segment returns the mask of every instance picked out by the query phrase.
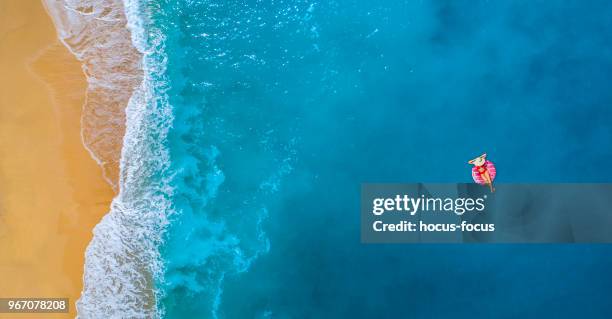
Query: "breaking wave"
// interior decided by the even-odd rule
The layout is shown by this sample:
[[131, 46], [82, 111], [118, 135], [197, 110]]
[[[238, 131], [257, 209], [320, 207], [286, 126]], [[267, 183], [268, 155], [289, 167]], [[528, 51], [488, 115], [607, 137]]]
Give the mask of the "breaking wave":
[[158, 251], [168, 216], [172, 211], [170, 198], [173, 191], [169, 183], [169, 155], [164, 142], [174, 116], [165, 96], [165, 58], [163, 53], [164, 35], [153, 27], [144, 29], [145, 17], [150, 8], [143, 7], [136, 1], [103, 0], [93, 1], [46, 1], [47, 8], [55, 23], [60, 39], [82, 63], [88, 82], [87, 101], [83, 108], [82, 123], [82, 134], [84, 145], [103, 168], [105, 177], [118, 192], [111, 205], [110, 211], [93, 230], [93, 238], [86, 251], [82, 294], [76, 305], [79, 318], [156, 318], [162, 315], [156, 304], [155, 280], [162, 272], [162, 264]]
[[[93, 238], [86, 249], [82, 295], [76, 305], [79, 318], [186, 318], [197, 314], [215, 318], [219, 316], [225, 282], [228, 278], [247, 271], [255, 259], [269, 251], [270, 243], [264, 230], [271, 198], [278, 191], [281, 179], [292, 170], [293, 146], [282, 141], [274, 128], [279, 118], [274, 116], [275, 104], [260, 103], [239, 113], [239, 119], [226, 106], [243, 101], [240, 96], [229, 104], [223, 98], [236, 96], [227, 93], [223, 83], [242, 83], [247, 94], [257, 94], [256, 80], [245, 76], [243, 72], [256, 68], [251, 74], [276, 74], [276, 69], [269, 70], [264, 60], [238, 50], [231, 54], [219, 54], [218, 50], [231, 53], [228, 47], [251, 40], [246, 28], [235, 38], [233, 28], [215, 22], [216, 7], [206, 2], [143, 1], [139, 0], [58, 1], [45, 0], [58, 30], [59, 37], [83, 64], [88, 83], [87, 102], [83, 109], [82, 132], [84, 144], [103, 167], [106, 177], [118, 192], [111, 204], [110, 211], [93, 230]], [[218, 41], [202, 42], [193, 26], [218, 28]], [[238, 10], [236, 18], [250, 20], [253, 8]], [[199, 81], [203, 73], [210, 79]], [[279, 95], [272, 89], [265, 94]], [[189, 11], [200, 14], [185, 16]], [[241, 63], [228, 63], [237, 59]]]

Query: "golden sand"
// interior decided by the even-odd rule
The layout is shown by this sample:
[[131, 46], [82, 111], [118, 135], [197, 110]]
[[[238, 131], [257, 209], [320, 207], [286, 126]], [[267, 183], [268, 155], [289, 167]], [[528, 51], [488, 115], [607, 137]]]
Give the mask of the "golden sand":
[[18, 315], [0, 314], [0, 318], [73, 318], [75, 314], [75, 302], [81, 291], [85, 249], [92, 236], [91, 231], [108, 209], [114, 192], [102, 177], [101, 170], [83, 146], [80, 133], [80, 117], [86, 89], [85, 78], [79, 63], [57, 39], [55, 29], [40, 0], [1, 0], [0, 5], [0, 297], [70, 297], [70, 314]]

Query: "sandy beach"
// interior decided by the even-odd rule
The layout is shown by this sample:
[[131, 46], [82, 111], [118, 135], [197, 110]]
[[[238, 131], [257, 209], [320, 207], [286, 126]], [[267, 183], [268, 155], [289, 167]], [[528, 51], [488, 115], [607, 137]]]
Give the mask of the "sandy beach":
[[[82, 144], [80, 129], [81, 109], [85, 99], [86, 81], [79, 63], [57, 39], [55, 29], [40, 0], [5, 0], [0, 3], [0, 238], [0, 297], [70, 297], [70, 314], [45, 314], [44, 318], [72, 318], [76, 315], [74, 304], [82, 289], [82, 282], [84, 251], [92, 235], [92, 229], [108, 210], [114, 192], [102, 176], [101, 170]], [[0, 318], [40, 318], [41, 315], [16, 315], [0, 314]]]

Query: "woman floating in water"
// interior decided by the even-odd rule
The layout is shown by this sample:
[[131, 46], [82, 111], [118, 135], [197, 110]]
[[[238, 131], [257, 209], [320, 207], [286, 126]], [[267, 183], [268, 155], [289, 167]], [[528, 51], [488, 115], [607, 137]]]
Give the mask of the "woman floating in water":
[[486, 159], [487, 154], [485, 153], [467, 163], [475, 165], [472, 169], [472, 176], [475, 182], [481, 185], [488, 185], [491, 191], [494, 192], [495, 190], [492, 183], [496, 175], [496, 170], [494, 164], [490, 161]]

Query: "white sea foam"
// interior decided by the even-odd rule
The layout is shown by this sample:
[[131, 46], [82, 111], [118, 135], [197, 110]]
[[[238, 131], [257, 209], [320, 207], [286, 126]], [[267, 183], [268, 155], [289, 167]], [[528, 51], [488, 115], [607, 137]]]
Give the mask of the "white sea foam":
[[129, 31], [126, 27], [126, 20], [123, 3], [119, 0], [43, 0], [56, 27], [59, 38], [64, 44], [82, 63], [82, 67], [88, 83], [86, 98], [81, 117], [81, 130], [83, 143], [94, 159], [102, 166], [104, 176], [116, 191], [118, 184], [120, 153], [124, 132], [125, 114], [124, 110], [133, 91], [139, 84], [142, 78], [141, 55], [132, 44]]
[[[164, 34], [148, 23], [152, 7], [143, 7], [143, 0], [63, 0], [46, 0], [57, 27], [59, 36], [69, 49], [83, 62], [89, 85], [88, 100], [83, 113], [83, 141], [94, 157], [108, 170], [107, 159], [116, 156], [119, 169], [117, 176], [118, 193], [111, 205], [109, 212], [94, 229], [94, 236], [86, 251], [82, 294], [76, 305], [79, 318], [161, 318], [164, 310], [158, 305], [163, 292], [155, 289], [187, 289], [204, 299], [204, 309], [214, 318], [218, 317], [222, 301], [225, 275], [245, 272], [259, 256], [269, 251], [270, 244], [262, 226], [267, 214], [265, 199], [279, 189], [280, 179], [291, 171], [291, 157], [279, 162], [278, 170], [259, 183], [256, 193], [245, 193], [241, 198], [247, 198], [248, 207], [235, 207], [230, 217], [199, 214], [194, 219], [202, 229], [193, 230], [213, 235], [192, 238], [184, 251], [178, 239], [181, 260], [165, 269], [159, 251], [163, 235], [174, 212], [172, 198], [175, 192], [170, 185], [178, 181], [178, 187], [195, 174], [195, 180], [206, 179], [205, 189], [181, 187], [181, 196], [191, 192], [204, 209], [209, 199], [215, 198], [225, 176], [214, 161], [220, 152], [212, 145], [210, 154], [192, 154], [194, 159], [173, 159], [183, 168], [172, 175], [166, 137], [174, 119], [167, 93], [165, 42]], [[174, 278], [165, 284], [162, 274], [168, 269]], [[195, 164], [207, 161], [209, 170], [202, 172]], [[107, 152], [107, 145], [121, 146], [114, 155]], [[111, 109], [101, 102], [108, 93]], [[192, 267], [194, 273], [182, 273], [181, 267]], [[229, 222], [232, 216], [240, 216], [241, 223]], [[202, 87], [213, 87], [211, 83], [203, 82]], [[194, 280], [200, 270], [206, 274]], [[124, 51], [131, 60], [123, 60]], [[269, 143], [267, 139], [262, 147], [266, 148]], [[125, 63], [134, 68], [124, 68]]]
[[[143, 61], [144, 77], [142, 83], [131, 98], [126, 111], [126, 129], [121, 156], [120, 193], [114, 200], [110, 211], [94, 230], [94, 237], [87, 250], [86, 257], [83, 294], [77, 304], [79, 315], [84, 318], [154, 318], [162, 315], [156, 306], [157, 294], [153, 282], [161, 275], [162, 265], [158, 251], [171, 209], [170, 198], [172, 194], [168, 175], [169, 155], [164, 143], [173, 118], [164, 90], [163, 76], [166, 61], [163, 55], [163, 34], [148, 29], [149, 44], [145, 44], [140, 9], [136, 2], [126, 1], [126, 12], [134, 43], [144, 55]], [[165, 179], [158, 177], [166, 175]], [[156, 181], [153, 175], [158, 176]]]
[[[158, 293], [155, 289], [155, 280], [161, 275], [162, 267], [158, 249], [171, 211], [172, 189], [169, 185], [170, 176], [163, 178], [169, 170], [169, 155], [164, 143], [173, 119], [172, 111], [167, 101], [163, 76], [165, 70], [164, 39], [162, 34], [152, 29], [144, 30], [141, 8], [137, 0], [126, 0], [124, 4], [116, 0], [74, 1], [45, 0], [49, 12], [53, 17], [60, 39], [82, 63], [88, 80], [88, 103], [83, 107], [83, 143], [104, 168], [107, 160], [119, 159], [119, 192], [112, 202], [109, 212], [94, 229], [93, 238], [86, 250], [85, 257], [83, 291], [77, 303], [78, 318], [157, 318], [163, 316], [157, 305]], [[126, 91], [131, 95], [126, 107], [120, 105]], [[104, 102], [113, 104], [110, 109]], [[123, 121], [125, 121], [125, 135], [123, 131]], [[111, 149], [118, 154], [110, 154]], [[96, 35], [97, 31], [105, 35]]]

